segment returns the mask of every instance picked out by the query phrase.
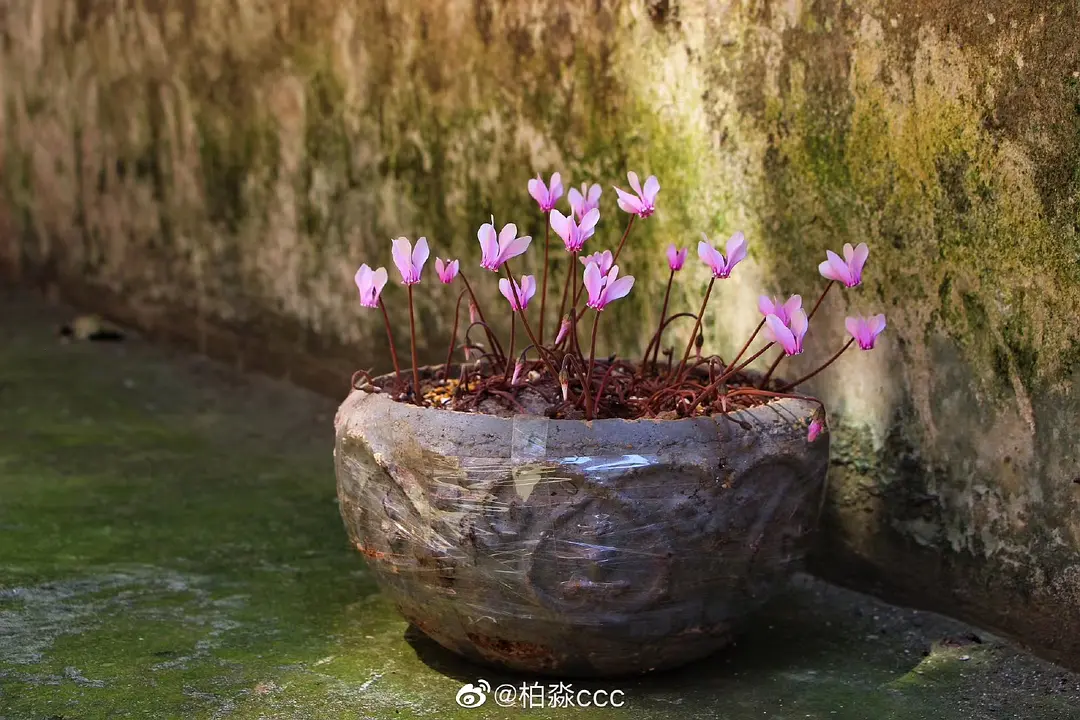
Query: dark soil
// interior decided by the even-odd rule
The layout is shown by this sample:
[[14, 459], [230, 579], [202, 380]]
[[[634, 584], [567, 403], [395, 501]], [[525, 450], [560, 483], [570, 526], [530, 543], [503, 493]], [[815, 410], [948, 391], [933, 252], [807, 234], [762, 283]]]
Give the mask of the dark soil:
[[[722, 395], [713, 394], [692, 409], [690, 403], [726, 370], [715, 358], [703, 358], [690, 368], [680, 383], [670, 381], [670, 369], [663, 365], [658, 373], [652, 366], [645, 375], [639, 375], [640, 366], [625, 361], [606, 359], [596, 361], [590, 381], [590, 405], [595, 408], [592, 419], [619, 418], [623, 419], [692, 417], [724, 413], [766, 403], [774, 398], [768, 395], [732, 394], [735, 390], [756, 388], [761, 378], [755, 373], [737, 373], [720, 387]], [[526, 363], [515, 384], [503, 368], [495, 368], [485, 361], [468, 365], [451, 365], [447, 374], [443, 365], [425, 367], [420, 370], [420, 393], [424, 407], [508, 417], [523, 414], [562, 419], [586, 419], [583, 377], [568, 377], [568, 394], [565, 400], [560, 386], [539, 361]], [[403, 402], [413, 402], [411, 370], [403, 369], [399, 383], [393, 373], [375, 378], [357, 372], [353, 385], [359, 389], [391, 393], [394, 399]], [[775, 392], [784, 382], [776, 380], [769, 382], [768, 390]]]

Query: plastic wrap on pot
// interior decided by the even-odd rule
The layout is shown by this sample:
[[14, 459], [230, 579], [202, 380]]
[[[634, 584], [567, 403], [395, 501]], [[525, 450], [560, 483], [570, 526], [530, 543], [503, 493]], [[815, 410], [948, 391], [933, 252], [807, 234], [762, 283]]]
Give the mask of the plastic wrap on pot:
[[727, 644], [732, 628], [787, 581], [807, 551], [822, 502], [828, 458], [828, 432], [808, 443], [806, 430], [816, 406], [808, 402], [785, 399], [725, 416], [672, 420], [555, 420], [529, 415], [505, 417], [427, 409], [393, 401], [384, 394], [354, 391], [338, 412], [336, 458], [340, 509], [353, 545], [366, 556], [382, 588], [409, 621], [444, 647], [474, 660], [525, 671], [576, 676], [612, 676], [680, 665]]

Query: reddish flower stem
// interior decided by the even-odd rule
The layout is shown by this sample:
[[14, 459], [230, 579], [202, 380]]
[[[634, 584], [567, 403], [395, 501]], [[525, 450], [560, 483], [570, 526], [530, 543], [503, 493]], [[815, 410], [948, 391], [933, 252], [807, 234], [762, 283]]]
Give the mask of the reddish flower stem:
[[[655, 367], [657, 360], [660, 346], [659, 337], [662, 326], [663, 327], [674, 277], [675, 270], [671, 269], [666, 289], [659, 321], [657, 332], [654, 336], [656, 339], [655, 348], [653, 352], [652, 365]], [[649, 364], [649, 350], [653, 344], [652, 339], [646, 350], [642, 365], [643, 369]]]
[[[568, 267], [568, 273], [564, 284], [559, 314], [556, 320], [560, 328], [562, 319], [566, 311], [566, 304], [568, 296], [568, 291], [573, 281], [572, 275], [574, 271], [574, 264], [572, 260]], [[558, 329], [556, 333], [557, 336]]]
[[618, 258], [625, 243], [629, 233], [637, 216], [631, 213], [628, 223], [617, 248], [613, 256], [613, 264], [617, 263]]
[[682, 359], [677, 370], [674, 375], [675, 379], [681, 377], [688, 359], [697, 334], [700, 329], [705, 310], [717, 277], [713, 276], [710, 281], [695, 323], [694, 329], [689, 339]]
[[420, 394], [420, 385], [418, 369], [418, 364], [416, 352], [415, 323], [413, 297], [413, 285], [409, 283], [408, 288], [409, 314], [410, 316], [410, 342], [414, 391], [414, 402], [418, 405], [422, 405], [422, 400]]
[[459, 271], [459, 275], [465, 284], [474, 306], [476, 307], [478, 316], [482, 323], [490, 345], [500, 359], [505, 359], [506, 355], [503, 350], [497, 338], [491, 330], [487, 323], [479, 303], [463, 271]]
[[[511, 319], [511, 327], [509, 351], [506, 357], [506, 364], [504, 372], [504, 382], [509, 378], [514, 359], [513, 355], [515, 343], [516, 325], [516, 312], [512, 312]], [[516, 298], [517, 296], [516, 290], [514, 294]]]
[[737, 364], [739, 360], [764, 326], [765, 324], [764, 316], [758, 326], [731, 362], [731, 366]]
[[835, 281], [830, 280], [816, 302], [808, 316], [808, 323], [812, 318], [817, 311], [828, 292], [835, 283]]
[[616, 363], [612, 362], [602, 379], [594, 401], [593, 413], [594, 417], [599, 415], [599, 405], [608, 381], [616, 367]]
[[452, 361], [453, 353], [456, 347], [456, 336], [458, 329], [461, 302], [467, 290], [463, 290], [459, 293], [456, 305], [454, 320], [446, 362], [444, 366], [444, 371], [443, 375], [444, 379], [448, 379], [449, 368]]
[[394, 342], [389, 319], [384, 302], [380, 296], [379, 302], [379, 306], [382, 311], [394, 368], [397, 386], [400, 387], [402, 381], [400, 371], [398, 358]]
[[595, 358], [595, 350], [599, 316], [600, 318], [600, 311], [595, 312], [591, 336], [590, 356], [589, 357], [584, 383], [584, 399], [586, 420], [591, 420], [593, 414], [590, 405], [590, 391], [591, 375]]
[[794, 388], [802, 383], [807, 381], [821, 372], [838, 359], [854, 342], [854, 338], [850, 338], [845, 345], [820, 367], [812, 372], [780, 388], [779, 392], [785, 392]]
[[[521, 310], [520, 314], [525, 330], [528, 335], [530, 340], [536, 348], [547, 369], [552, 375], [552, 377], [557, 378], [558, 374], [551, 363], [543, 347], [538, 342], [529, 324], [525, 313]], [[518, 307], [522, 306], [521, 299], [518, 293], [518, 287], [515, 283], [507, 262], [504, 262], [503, 267], [509, 281], [511, 290]], [[512, 357], [512, 350], [511, 353], [508, 357]]]
[[546, 296], [548, 280], [549, 247], [550, 245], [550, 210], [544, 214], [545, 220], [545, 230], [544, 261], [540, 311], [539, 330], [539, 339], [541, 345], [543, 343], [546, 320]]

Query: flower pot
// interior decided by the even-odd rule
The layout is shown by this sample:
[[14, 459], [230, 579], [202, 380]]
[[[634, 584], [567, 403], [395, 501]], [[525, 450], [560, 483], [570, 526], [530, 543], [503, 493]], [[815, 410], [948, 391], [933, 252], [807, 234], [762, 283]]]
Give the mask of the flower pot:
[[386, 394], [354, 390], [341, 406], [336, 419], [336, 467], [340, 508], [351, 541], [366, 557], [382, 589], [411, 623], [444, 647], [474, 661], [526, 672], [581, 677], [610, 677], [674, 667], [709, 654], [729, 642], [733, 628], [784, 584], [809, 549], [823, 499], [829, 455], [828, 431], [810, 443], [806, 433], [815, 405], [788, 398], [723, 416], [667, 420], [554, 420], [532, 415], [506, 417], [424, 408], [391, 400]]

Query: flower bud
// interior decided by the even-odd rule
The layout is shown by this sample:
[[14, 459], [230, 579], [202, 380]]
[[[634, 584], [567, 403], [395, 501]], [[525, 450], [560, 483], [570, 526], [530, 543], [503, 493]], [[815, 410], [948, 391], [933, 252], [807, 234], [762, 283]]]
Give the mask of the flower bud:
[[808, 442], [814, 442], [821, 432], [826, 426], [826, 415], [823, 408], [819, 407], [815, 412], [808, 429], [808, 433], [807, 438]]
[[569, 315], [565, 315], [562, 320], [561, 325], [555, 340], [556, 345], [560, 344], [566, 336], [570, 329], [570, 322]]

